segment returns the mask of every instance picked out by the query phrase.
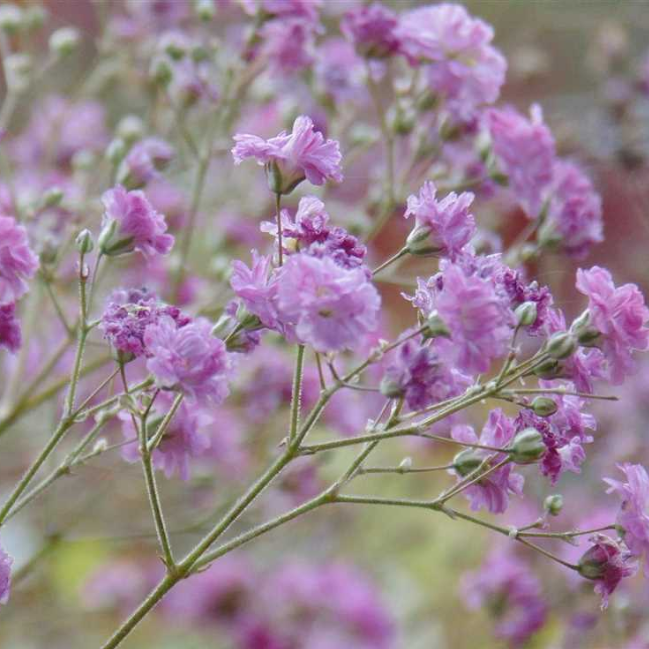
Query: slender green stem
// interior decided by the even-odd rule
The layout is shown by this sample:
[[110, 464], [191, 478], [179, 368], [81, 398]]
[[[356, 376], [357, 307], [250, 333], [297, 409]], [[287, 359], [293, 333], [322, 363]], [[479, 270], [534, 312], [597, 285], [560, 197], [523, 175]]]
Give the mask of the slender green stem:
[[611, 401], [618, 401], [619, 397], [612, 395], [598, 395], [581, 392], [565, 390], [560, 388], [547, 388], [549, 389], [534, 388], [522, 389], [512, 389], [505, 392], [505, 394], [519, 395], [532, 394], [552, 394], [572, 396], [588, 399]]
[[421, 467], [397, 466], [375, 467], [359, 468], [358, 473], [359, 475], [370, 474], [395, 474], [400, 475], [417, 474], [449, 470], [453, 468], [453, 464], [448, 465]]
[[157, 429], [155, 434], [147, 444], [148, 450], [150, 452], [157, 448], [173, 418], [181, 404], [185, 395], [179, 393], [175, 398], [170, 409], [167, 413]]
[[289, 442], [294, 439], [298, 431], [301, 401], [301, 396], [305, 347], [301, 344], [297, 346], [297, 350], [293, 382], [292, 393], [290, 419]]
[[482, 480], [488, 475], [503, 467], [510, 462], [510, 458], [507, 457], [491, 466], [485, 471], [484, 468], [493, 458], [487, 458], [472, 472], [448, 491], [440, 496], [437, 500], [439, 503], [444, 504], [453, 497]]
[[278, 265], [281, 267], [283, 264], [283, 242], [282, 238], [283, 234], [282, 232], [281, 211], [281, 194], [276, 192], [275, 196], [276, 218], [277, 231], [278, 243]]
[[383, 270], [392, 264], [404, 257], [408, 252], [408, 248], [404, 247], [396, 253], [396, 254], [389, 258], [372, 271], [372, 275], [375, 276]]

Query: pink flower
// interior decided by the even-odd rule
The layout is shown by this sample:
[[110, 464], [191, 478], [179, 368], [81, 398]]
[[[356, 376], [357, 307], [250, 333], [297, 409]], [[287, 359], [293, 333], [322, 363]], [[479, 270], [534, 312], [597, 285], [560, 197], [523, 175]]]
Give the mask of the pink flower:
[[584, 257], [595, 244], [603, 241], [602, 205], [600, 197], [594, 189], [590, 181], [580, 168], [570, 162], [556, 161], [554, 168], [554, 183], [548, 215], [548, 223], [553, 233], [560, 237], [562, 247], [570, 255], [579, 258]]
[[627, 481], [623, 482], [608, 478], [603, 479], [609, 486], [607, 493], [617, 493], [622, 500], [621, 507], [618, 514], [617, 522], [624, 530], [624, 539], [625, 543], [633, 555], [645, 561], [645, 575], [649, 577], [649, 476], [644, 467], [638, 464], [625, 463], [617, 466], [625, 475]]
[[27, 279], [31, 279], [35, 274], [39, 266], [38, 258], [30, 248], [25, 228], [19, 225], [13, 217], [0, 216], [0, 305], [5, 305], [16, 302], [28, 291]]
[[591, 324], [602, 334], [602, 348], [610, 367], [611, 381], [615, 384], [621, 384], [625, 376], [633, 373], [636, 366], [631, 355], [634, 350], [643, 351], [649, 349], [649, 328], [645, 325], [649, 319], [649, 310], [645, 305], [644, 297], [636, 285], [627, 283], [617, 289], [608, 270], [595, 266], [588, 270], [578, 269], [576, 288], [589, 298], [589, 308]]
[[10, 304], [0, 305], [0, 347], [4, 347], [13, 353], [17, 352], [21, 345], [22, 339], [20, 323], [15, 314], [15, 303], [8, 303]]
[[200, 319], [179, 328], [175, 320], [168, 316], [162, 316], [157, 323], [150, 325], [145, 332], [144, 339], [148, 356], [147, 367], [154, 376], [159, 387], [166, 389], [173, 389], [183, 391], [191, 401], [211, 401], [218, 406], [229, 394], [228, 381], [231, 365], [224, 342], [211, 335], [212, 325], [206, 320]]
[[240, 298], [248, 311], [259, 318], [266, 327], [274, 329], [278, 326], [278, 317], [276, 303], [278, 285], [275, 277], [272, 273], [271, 258], [267, 256], [261, 256], [253, 249], [252, 269], [240, 260], [233, 260], [232, 265], [232, 273], [230, 281], [231, 286], [236, 295]]
[[509, 549], [492, 551], [478, 571], [466, 574], [462, 580], [462, 591], [468, 607], [472, 609], [483, 607], [492, 611], [496, 621], [495, 630], [497, 636], [509, 641], [513, 647], [523, 646], [545, 623], [547, 615], [547, 606], [542, 597], [541, 584], [529, 567]]
[[277, 303], [280, 320], [285, 326], [293, 327], [298, 341], [312, 345], [319, 352], [330, 352], [355, 348], [363, 338], [377, 328], [380, 303], [379, 294], [362, 269], [344, 269], [328, 258], [318, 258], [303, 254], [297, 254], [288, 258], [279, 275], [278, 282], [279, 286]]
[[11, 568], [13, 560], [0, 546], [0, 604], [6, 604], [9, 598], [11, 581]]
[[461, 266], [450, 263], [445, 266], [441, 276], [442, 289], [437, 292], [434, 303], [439, 315], [449, 329], [452, 346], [451, 353], [461, 370], [468, 372], [484, 372], [488, 370], [492, 360], [503, 355], [511, 336], [512, 313], [499, 297], [492, 282], [475, 275], [468, 274]]
[[487, 112], [487, 124], [492, 140], [493, 150], [501, 165], [503, 171], [508, 177], [509, 185], [520, 204], [530, 218], [539, 217], [545, 194], [552, 182], [555, 156], [555, 146], [554, 139], [548, 127], [544, 124], [541, 108], [536, 104], [531, 107], [529, 120], [512, 108], [492, 109]]
[[[190, 407], [183, 402], [178, 409], [159, 444], [152, 454], [153, 463], [156, 468], [162, 470], [167, 478], [171, 478], [176, 473], [181, 480], [189, 480], [189, 463], [190, 459], [203, 456], [210, 446], [210, 441], [201, 431], [211, 420], [210, 416], [203, 410], [194, 406]], [[155, 402], [156, 411], [159, 423], [171, 407], [173, 399], [169, 394], [162, 392]], [[133, 426], [130, 413], [121, 413], [124, 437], [128, 440], [133, 440], [137, 438], [137, 434]], [[124, 446], [122, 455], [127, 461], [134, 462], [139, 460], [139, 450], [137, 440], [129, 445]], [[155, 428], [149, 431], [149, 436], [155, 435]]]
[[235, 164], [239, 164], [248, 158], [255, 158], [260, 165], [266, 165], [271, 191], [284, 194], [289, 193], [306, 178], [314, 185], [322, 185], [328, 180], [342, 182], [341, 157], [338, 141], [326, 140], [320, 132], [315, 131], [311, 118], [302, 115], [295, 120], [291, 134], [284, 132], [266, 141], [256, 135], [240, 134], [234, 136], [235, 144], [232, 150]]
[[637, 566], [632, 556], [622, 545], [605, 535], [597, 534], [590, 538], [592, 545], [582, 556], [579, 561], [579, 574], [588, 579], [596, 581], [595, 590], [602, 598], [602, 609], [607, 608], [609, 597], [615, 590], [623, 578], [633, 576], [637, 570]]
[[287, 20], [273, 20], [265, 24], [260, 33], [264, 38], [263, 53], [268, 59], [270, 67], [275, 72], [285, 74], [293, 74], [313, 65], [315, 58], [314, 54], [315, 48], [315, 24], [299, 19], [289, 19]]
[[363, 5], [345, 14], [341, 22], [341, 29], [343, 33], [354, 45], [357, 51], [361, 56], [369, 58], [384, 58], [398, 52], [400, 41], [397, 35], [398, 17], [394, 12], [378, 3], [370, 5]]
[[475, 117], [480, 105], [496, 102], [505, 79], [507, 64], [501, 53], [491, 45], [493, 30], [487, 23], [469, 15], [464, 7], [452, 3], [419, 8], [406, 12], [402, 15], [397, 33], [402, 49], [413, 65], [423, 62], [428, 64], [428, 77], [432, 92], [442, 95], [446, 100], [446, 107], [454, 116], [463, 121], [467, 121]]
[[[513, 472], [513, 465], [509, 463], [496, 470], [491, 472], [477, 483], [467, 488], [463, 492], [469, 501], [473, 510], [484, 508], [493, 513], [504, 513], [509, 505], [509, 493], [522, 495], [524, 476]], [[495, 409], [490, 412], [489, 417], [478, 438], [472, 427], [467, 425], [457, 425], [452, 428], [451, 434], [452, 438], [458, 441], [471, 444], [480, 444], [497, 448], [505, 448], [516, 434], [514, 423], [499, 409]], [[478, 450], [468, 450], [472, 457], [483, 460], [494, 452]], [[507, 456], [497, 453], [491, 461], [493, 465], [503, 460]], [[459, 472], [458, 477], [464, 477]]]
[[260, 11], [274, 17], [285, 18], [301, 18], [311, 21], [316, 21], [318, 18], [318, 8], [322, 5], [322, 0], [242, 0], [242, 4], [247, 12], [252, 15]]
[[408, 197], [405, 219], [415, 215], [417, 228], [413, 231], [408, 239], [409, 249], [414, 254], [440, 253], [454, 259], [463, 247], [467, 245], [476, 232], [475, 220], [469, 209], [475, 196], [469, 192], [464, 192], [458, 196], [455, 192], [451, 192], [441, 200], [436, 200], [436, 189], [433, 182], [427, 181], [421, 188], [418, 196], [412, 195]]
[[166, 167], [173, 157], [174, 149], [164, 140], [157, 138], [145, 138], [134, 145], [122, 163], [119, 175], [120, 182], [130, 189], [136, 189], [142, 187], [160, 176], [160, 171]]
[[99, 241], [103, 254], [114, 256], [138, 250], [149, 259], [156, 255], [169, 253], [174, 243], [174, 237], [166, 232], [167, 226], [163, 215], [159, 214], [148, 201], [144, 193], [140, 191], [128, 191], [123, 187], [119, 185], [103, 194], [102, 199], [105, 210], [102, 222], [103, 231]]

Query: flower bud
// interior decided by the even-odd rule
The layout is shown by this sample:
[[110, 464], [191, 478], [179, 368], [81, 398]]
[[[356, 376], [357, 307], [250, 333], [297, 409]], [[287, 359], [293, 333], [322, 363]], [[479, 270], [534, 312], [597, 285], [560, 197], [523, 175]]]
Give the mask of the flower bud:
[[537, 377], [548, 380], [560, 377], [562, 372], [559, 362], [553, 359], [549, 359], [534, 368], [533, 372]]
[[535, 414], [541, 417], [546, 417], [550, 416], [556, 412], [558, 408], [557, 404], [553, 399], [546, 397], [536, 397], [531, 404], [531, 408]]
[[548, 340], [545, 349], [549, 356], [554, 359], [565, 359], [572, 355], [577, 350], [577, 342], [575, 338], [572, 334], [565, 332], [557, 332]]
[[96, 156], [91, 150], [83, 149], [76, 152], [73, 157], [71, 163], [74, 170], [79, 171], [87, 171], [92, 170], [96, 162]]
[[43, 6], [37, 5], [33, 5], [26, 8], [23, 15], [23, 24], [26, 30], [37, 30], [43, 27], [48, 16], [48, 12]]
[[453, 468], [459, 476], [464, 477], [472, 473], [481, 466], [483, 459], [474, 449], [466, 449], [459, 452], [454, 458], [452, 464]]
[[536, 322], [538, 313], [536, 303], [529, 301], [521, 304], [516, 308], [515, 313], [518, 325], [523, 326], [531, 326]]
[[172, 69], [168, 61], [162, 57], [158, 57], [152, 61], [149, 75], [152, 81], [159, 86], [166, 87], [172, 81], [173, 75]]
[[416, 226], [410, 233], [406, 241], [406, 248], [410, 254], [422, 256], [430, 255], [441, 252], [441, 246], [435, 243], [431, 237], [432, 229], [426, 226]]
[[213, 0], [195, 0], [194, 9], [196, 14], [199, 19], [205, 22], [209, 22], [214, 18], [215, 14], [215, 8]]
[[72, 53], [78, 46], [80, 38], [78, 30], [72, 27], [63, 27], [53, 32], [49, 39], [49, 47], [52, 54], [58, 57], [64, 57]]
[[426, 338], [445, 337], [450, 337], [450, 331], [448, 327], [436, 311], [433, 311], [426, 320], [425, 327], [423, 334]]
[[107, 160], [116, 166], [120, 163], [125, 156], [127, 151], [126, 143], [120, 138], [114, 138], [108, 145], [105, 154]]
[[0, 30], [1, 30], [10, 35], [14, 34], [22, 27], [24, 16], [23, 11], [18, 5], [7, 3], [0, 7]]
[[601, 336], [601, 334], [598, 330], [593, 327], [586, 327], [579, 331], [577, 338], [578, 342], [581, 346], [590, 347], [596, 346]]
[[514, 439], [511, 447], [510, 454], [512, 461], [518, 464], [524, 464], [533, 463], [540, 459], [546, 451], [546, 447], [541, 434], [538, 430], [530, 427], [519, 432]]
[[61, 188], [57, 186], [54, 186], [45, 191], [41, 198], [40, 205], [41, 209], [56, 207], [60, 204], [64, 196], [64, 194]]
[[611, 560], [619, 553], [619, 549], [613, 540], [601, 535], [592, 539], [597, 542], [587, 550], [578, 561], [578, 573], [586, 579], [595, 580], [603, 578], [609, 569]]
[[402, 397], [405, 393], [405, 391], [398, 381], [391, 377], [386, 374], [381, 381], [379, 386], [381, 394], [387, 398], [398, 398]]
[[94, 248], [94, 242], [91, 231], [87, 229], [83, 229], [78, 235], [75, 240], [75, 245], [78, 251], [82, 254], [89, 254]]
[[402, 459], [398, 466], [399, 469], [405, 472], [411, 469], [413, 464], [413, 461], [411, 457], [407, 456]]
[[407, 135], [411, 133], [415, 126], [417, 117], [417, 114], [413, 108], [401, 101], [397, 106], [391, 118], [390, 123], [391, 130], [398, 135]]
[[562, 510], [564, 502], [563, 500], [563, 496], [559, 494], [555, 494], [547, 497], [544, 502], [544, 509], [549, 515], [554, 516], [558, 516]]
[[265, 167], [268, 185], [271, 192], [282, 195], [289, 195], [305, 178], [304, 174], [301, 170], [297, 170], [293, 173], [289, 174], [284, 174], [277, 161], [270, 161]]
[[127, 115], [121, 119], [116, 128], [116, 136], [121, 139], [128, 145], [132, 144], [144, 136], [144, 124], [141, 118], [135, 115]]
[[28, 87], [29, 79], [32, 69], [32, 62], [29, 55], [21, 53], [8, 55], [4, 61], [4, 65], [7, 87], [10, 91], [18, 93], [23, 91]]
[[537, 239], [540, 245], [545, 248], [554, 248], [560, 244], [562, 240], [562, 237], [553, 222], [545, 222], [539, 230]]

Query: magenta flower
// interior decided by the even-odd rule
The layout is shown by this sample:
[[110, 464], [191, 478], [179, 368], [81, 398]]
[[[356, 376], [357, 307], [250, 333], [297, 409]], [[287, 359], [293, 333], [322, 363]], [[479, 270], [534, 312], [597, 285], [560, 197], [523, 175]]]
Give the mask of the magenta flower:
[[435, 345], [423, 346], [420, 339], [412, 339], [402, 344], [396, 351], [394, 360], [388, 365], [381, 383], [381, 391], [387, 396], [395, 396], [404, 397], [410, 410], [417, 410], [459, 394], [468, 386], [470, 379], [444, 362], [436, 350]]
[[305, 178], [315, 185], [323, 185], [328, 179], [339, 183], [343, 179], [341, 167], [342, 158], [338, 142], [325, 139], [321, 132], [315, 131], [311, 117], [301, 116], [295, 120], [291, 133], [282, 132], [276, 137], [266, 140], [254, 135], [240, 134], [234, 136], [235, 144], [232, 150], [235, 164], [239, 164], [248, 158], [255, 158], [259, 164], [266, 166], [270, 189], [276, 193], [288, 194]]
[[28, 290], [27, 280], [33, 278], [39, 266], [38, 258], [30, 248], [26, 231], [24, 227], [19, 225], [13, 217], [0, 216], [0, 305], [7, 305], [15, 302], [23, 296]]
[[[185, 481], [189, 479], [189, 463], [191, 459], [203, 456], [210, 447], [210, 440], [201, 432], [211, 421], [211, 417], [203, 410], [194, 406], [190, 407], [183, 402], [178, 409], [159, 444], [152, 454], [153, 463], [156, 468], [162, 470], [167, 478], [171, 478], [176, 473], [180, 479]], [[159, 424], [166, 413], [171, 407], [173, 399], [168, 393], [162, 392], [155, 401], [157, 418], [150, 419]], [[126, 440], [137, 440], [137, 431], [134, 429], [131, 414], [125, 412], [120, 414], [123, 424], [123, 433]], [[140, 457], [138, 443], [136, 441], [124, 446], [122, 454], [125, 459], [130, 462], [138, 462]], [[155, 434], [155, 427], [148, 431], [150, 437]]]
[[495, 632], [498, 637], [508, 641], [515, 647], [523, 646], [545, 623], [547, 615], [547, 606], [542, 597], [542, 591], [540, 582], [527, 565], [508, 548], [507, 550], [493, 550], [478, 571], [464, 575], [462, 582], [462, 591], [467, 606], [471, 609], [485, 608], [491, 612], [495, 619]]
[[159, 301], [157, 297], [145, 289], [115, 290], [110, 297], [100, 323], [99, 328], [115, 350], [122, 355], [123, 360], [128, 360], [142, 356], [146, 351], [144, 336], [146, 329], [149, 325], [157, 323], [162, 316], [170, 316], [180, 328], [189, 323], [191, 319], [181, 313], [179, 308], [167, 305]]
[[13, 559], [0, 547], [0, 604], [6, 604], [9, 598], [11, 581], [11, 567], [13, 563]]
[[225, 399], [229, 392], [228, 382], [231, 366], [224, 342], [211, 334], [212, 325], [206, 320], [199, 319], [182, 327], [170, 316], [165, 315], [145, 330], [144, 341], [147, 352], [147, 367], [154, 376], [157, 385], [162, 388], [183, 391], [191, 401], [211, 401], [217, 405]]
[[103, 194], [102, 199], [105, 210], [102, 222], [102, 234], [100, 238], [101, 249], [104, 254], [113, 256], [139, 250], [148, 260], [156, 255], [169, 253], [174, 243], [174, 237], [167, 233], [167, 225], [163, 216], [155, 210], [141, 191], [128, 191], [123, 187], [119, 185]]
[[232, 265], [232, 274], [229, 282], [234, 292], [241, 300], [248, 311], [259, 318], [262, 324], [269, 328], [274, 329], [278, 327], [278, 318], [276, 302], [278, 287], [277, 279], [272, 273], [271, 258], [259, 255], [256, 250], [252, 250], [252, 268], [249, 268], [242, 260], [233, 260]]
[[637, 570], [637, 565], [632, 556], [621, 544], [602, 534], [596, 534], [589, 539], [592, 545], [582, 556], [579, 561], [579, 574], [596, 582], [595, 590], [602, 598], [602, 609], [607, 608], [610, 595], [615, 591], [621, 580], [634, 575]]
[[291, 75], [314, 65], [315, 39], [316, 33], [314, 24], [300, 19], [288, 19], [286, 20], [273, 20], [265, 24], [261, 30], [261, 34], [264, 38], [263, 54], [267, 57], [270, 69], [277, 73]]
[[636, 285], [627, 283], [617, 289], [608, 270], [595, 266], [588, 270], [578, 269], [576, 288], [589, 298], [589, 308], [591, 324], [602, 334], [602, 349], [610, 367], [611, 381], [615, 384], [621, 384], [625, 376], [634, 373], [635, 365], [632, 356], [634, 350], [643, 351], [649, 349], [649, 328], [645, 325], [649, 319], [649, 310], [645, 305], [644, 297]]
[[607, 493], [617, 493], [622, 501], [616, 522], [624, 529], [624, 540], [631, 553], [644, 561], [645, 576], [649, 576], [649, 476], [644, 467], [638, 464], [625, 463], [617, 466], [625, 475], [627, 481], [623, 482], [608, 478], [603, 479], [609, 486]]
[[341, 29], [343, 33], [354, 45], [357, 51], [361, 56], [369, 58], [383, 58], [399, 52], [400, 41], [397, 35], [398, 17], [394, 12], [378, 3], [370, 5], [363, 5], [346, 13], [341, 22]]
[[16, 316], [15, 311], [16, 306], [14, 302], [8, 304], [0, 305], [0, 347], [4, 347], [13, 353], [17, 352], [21, 345], [22, 341], [22, 337], [20, 323]]
[[281, 270], [278, 280], [279, 287], [277, 303], [280, 321], [286, 326], [293, 327], [298, 341], [312, 345], [318, 351], [323, 353], [355, 348], [364, 337], [377, 328], [380, 303], [379, 294], [362, 269], [344, 269], [328, 258], [318, 258], [303, 254], [290, 256]]
[[[508, 463], [496, 470], [491, 472], [477, 483], [465, 489], [463, 493], [470, 502], [472, 510], [484, 508], [493, 513], [504, 513], [508, 507], [510, 494], [522, 495], [524, 480], [523, 476], [513, 471], [514, 465]], [[495, 409], [490, 412], [489, 417], [478, 437], [472, 427], [467, 425], [457, 425], [453, 427], [451, 432], [452, 438], [460, 442], [472, 444], [480, 444], [497, 448], [505, 448], [513, 438], [516, 432], [513, 421], [504, 414], [501, 409]], [[469, 452], [476, 458], [483, 460], [494, 452], [478, 450]], [[507, 455], [497, 453], [491, 462], [495, 464], [503, 460]], [[459, 473], [459, 478], [464, 477]]]
[[455, 192], [451, 192], [441, 200], [436, 200], [436, 189], [433, 182], [427, 181], [421, 188], [418, 196], [411, 195], [408, 199], [405, 217], [415, 216], [417, 226], [408, 239], [409, 249], [413, 254], [428, 254], [439, 253], [454, 258], [469, 242], [476, 232], [475, 220], [469, 209], [475, 197], [471, 192], [464, 192], [458, 196]]
[[283, 18], [301, 18], [311, 21], [316, 21], [318, 18], [318, 8], [322, 5], [322, 0], [241, 0], [241, 4], [248, 13], [253, 15], [260, 11], [272, 17]]
[[492, 140], [493, 150], [504, 172], [508, 176], [509, 185], [518, 201], [530, 218], [535, 218], [539, 216], [546, 193], [552, 183], [555, 158], [555, 146], [554, 139], [549, 129], [543, 122], [543, 116], [540, 106], [532, 105], [529, 120], [512, 108], [492, 109], [487, 112], [487, 124]]
[[[301, 198], [294, 219], [290, 217], [288, 210], [282, 210], [281, 217], [282, 228], [283, 250], [286, 255], [299, 251], [312, 256], [330, 258], [343, 268], [353, 268], [362, 266], [367, 249], [359, 240], [341, 227], [328, 225], [329, 216], [322, 201], [313, 195]], [[277, 226], [275, 222], [264, 222], [261, 226], [262, 231], [270, 233], [277, 237]]]
[[484, 372], [488, 370], [492, 360], [503, 355], [511, 338], [512, 313], [499, 297], [492, 282], [475, 275], [469, 275], [461, 266], [450, 263], [445, 266], [441, 276], [442, 289], [437, 292], [434, 303], [438, 313], [451, 332], [450, 339], [453, 345], [452, 353], [460, 370], [468, 372]]
[[129, 189], [138, 189], [160, 176], [160, 171], [166, 167], [173, 157], [174, 149], [164, 140], [157, 138], [145, 138], [134, 145], [122, 163], [119, 174], [119, 181]]
[[577, 258], [583, 258], [594, 245], [603, 241], [602, 203], [600, 197], [594, 189], [590, 180], [579, 167], [569, 162], [557, 161], [554, 167], [554, 182], [548, 216], [548, 223], [553, 235], [560, 237], [561, 246], [570, 255]]

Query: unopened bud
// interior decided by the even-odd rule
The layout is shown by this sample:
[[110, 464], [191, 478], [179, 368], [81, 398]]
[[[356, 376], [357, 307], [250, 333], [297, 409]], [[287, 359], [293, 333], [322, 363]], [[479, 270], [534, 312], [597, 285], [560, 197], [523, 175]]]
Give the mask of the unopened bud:
[[411, 469], [413, 464], [413, 462], [412, 458], [408, 456], [408, 457], [403, 458], [403, 459], [399, 464], [398, 466], [400, 470], [406, 471]]
[[453, 469], [457, 472], [459, 476], [464, 477], [474, 472], [481, 466], [483, 459], [474, 449], [465, 449], [457, 454], [454, 458], [452, 463]]
[[428, 317], [426, 321], [424, 330], [422, 333], [426, 338], [445, 337], [450, 337], [450, 331], [448, 327], [436, 311], [433, 311]]
[[399, 398], [403, 396], [405, 392], [403, 388], [398, 381], [391, 377], [386, 374], [381, 381], [379, 386], [381, 394], [387, 398]]
[[61, 188], [57, 186], [54, 186], [45, 191], [41, 198], [40, 205], [41, 209], [56, 207], [60, 204], [63, 198], [64, 194]]
[[195, 0], [194, 5], [194, 9], [197, 16], [200, 20], [207, 22], [211, 21], [215, 15], [215, 6], [213, 0]]
[[519, 432], [514, 439], [511, 447], [510, 454], [512, 461], [518, 464], [526, 464], [535, 462], [543, 456], [547, 449], [540, 432], [534, 428], [529, 427]]
[[547, 342], [545, 350], [550, 357], [558, 360], [567, 358], [575, 352], [577, 348], [577, 342], [575, 338], [572, 334], [565, 332], [557, 332]]
[[150, 79], [156, 84], [165, 87], [172, 81], [173, 75], [172, 69], [168, 61], [161, 57], [158, 57], [152, 61], [150, 72]]
[[52, 54], [58, 57], [65, 57], [74, 51], [78, 46], [80, 38], [78, 30], [72, 27], [63, 27], [53, 32], [49, 39], [49, 47]]
[[442, 247], [433, 240], [432, 236], [432, 228], [425, 226], [416, 226], [410, 233], [406, 241], [406, 247], [409, 253], [414, 255], [423, 256], [439, 253]]
[[42, 28], [47, 19], [48, 13], [44, 7], [39, 5], [32, 5], [25, 9], [23, 16], [23, 23], [26, 30], [36, 30]]
[[28, 87], [29, 79], [32, 69], [32, 62], [29, 55], [20, 53], [10, 55], [5, 58], [4, 63], [6, 82], [8, 89], [13, 92], [22, 92]]
[[75, 244], [78, 251], [82, 254], [89, 254], [94, 248], [94, 243], [93, 239], [92, 234], [89, 229], [83, 229], [78, 235], [75, 240]]
[[554, 516], [558, 516], [562, 510], [564, 502], [562, 495], [558, 494], [547, 496], [544, 502], [544, 509], [549, 515]]
[[581, 330], [578, 334], [577, 339], [579, 344], [583, 346], [588, 347], [596, 346], [601, 336], [601, 334], [598, 330], [593, 327], [586, 327]]
[[562, 369], [560, 364], [557, 360], [549, 359], [534, 368], [533, 372], [537, 377], [548, 380], [560, 377], [562, 373]]
[[521, 304], [515, 309], [515, 315], [517, 319], [517, 323], [521, 326], [531, 326], [536, 322], [538, 313], [537, 306], [535, 302], [528, 301]]
[[73, 157], [71, 163], [74, 170], [81, 171], [88, 171], [94, 168], [96, 161], [96, 156], [91, 150], [83, 149], [76, 152]]
[[131, 144], [143, 137], [145, 128], [142, 119], [135, 115], [127, 115], [121, 119], [117, 126], [116, 131], [117, 137], [122, 139], [127, 144]]
[[122, 161], [126, 154], [127, 150], [127, 144], [120, 138], [114, 138], [108, 145], [105, 153], [107, 160], [116, 166]]
[[546, 417], [550, 416], [556, 412], [558, 408], [557, 404], [553, 399], [546, 397], [536, 397], [532, 402], [531, 407], [535, 414], [541, 417]]
[[7, 3], [0, 7], [0, 29], [6, 33], [11, 35], [16, 33], [22, 27], [24, 16], [23, 11], [18, 5]]

